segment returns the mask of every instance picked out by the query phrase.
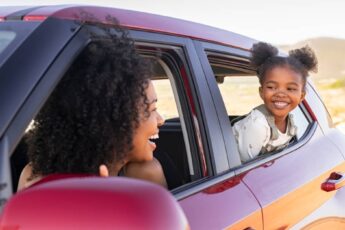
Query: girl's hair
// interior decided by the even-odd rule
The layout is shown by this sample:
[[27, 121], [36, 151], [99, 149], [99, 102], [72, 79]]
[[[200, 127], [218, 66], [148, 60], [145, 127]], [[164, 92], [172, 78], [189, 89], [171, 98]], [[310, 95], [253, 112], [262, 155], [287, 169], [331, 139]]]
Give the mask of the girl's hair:
[[133, 41], [127, 37], [127, 32], [119, 28], [115, 29], [104, 28], [104, 33], [98, 36], [90, 32], [94, 41], [88, 45], [77, 58], [71, 66], [34, 120], [34, 126], [29, 135], [29, 159], [32, 165], [33, 175], [47, 175], [53, 173], [87, 173], [98, 174], [98, 166], [105, 163], [109, 168], [116, 161], [121, 161], [132, 148], [133, 135], [139, 124], [139, 116], [141, 111], [149, 112], [145, 90], [148, 86], [151, 75], [150, 63], [143, 59], [135, 52]]
[[307, 76], [309, 71], [317, 72], [317, 59], [313, 51], [310, 47], [306, 46], [302, 48], [289, 51], [289, 55], [284, 57], [285, 56], [278, 56], [278, 49], [270, 44], [262, 42], [258, 43], [254, 44], [251, 50], [252, 54], [250, 61], [252, 66], [257, 70], [257, 74], [259, 78], [260, 83], [262, 84], [265, 77], [266, 73], [276, 67], [281, 67], [285, 66], [290, 68], [297, 73], [301, 74], [305, 86]]

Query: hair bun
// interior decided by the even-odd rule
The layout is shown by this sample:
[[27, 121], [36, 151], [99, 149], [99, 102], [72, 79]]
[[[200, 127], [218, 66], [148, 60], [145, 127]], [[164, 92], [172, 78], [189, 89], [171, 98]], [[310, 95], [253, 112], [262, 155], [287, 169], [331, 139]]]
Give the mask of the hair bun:
[[310, 71], [317, 72], [317, 68], [318, 62], [315, 54], [312, 49], [308, 46], [306, 46], [302, 48], [289, 51], [289, 56], [296, 59], [297, 60], [304, 66], [307, 71]]
[[251, 59], [250, 60], [253, 67], [257, 68], [263, 64], [267, 59], [277, 55], [278, 53], [278, 49], [275, 47], [267, 43], [261, 42], [257, 43], [255, 43], [251, 49], [252, 55]]

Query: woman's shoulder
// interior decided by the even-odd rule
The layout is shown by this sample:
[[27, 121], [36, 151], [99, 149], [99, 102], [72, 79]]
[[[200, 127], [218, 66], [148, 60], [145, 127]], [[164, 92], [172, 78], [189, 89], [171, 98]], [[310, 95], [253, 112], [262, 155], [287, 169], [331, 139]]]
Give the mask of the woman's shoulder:
[[156, 183], [162, 185], [163, 187], [167, 187], [167, 186], [164, 174], [163, 169], [159, 161], [155, 158], [152, 159], [154, 160], [142, 162], [134, 162], [128, 163], [125, 167], [123, 171], [125, 176], [135, 178], [142, 179]]
[[22, 171], [19, 179], [17, 191], [19, 191], [30, 186], [41, 179], [42, 179], [42, 176], [34, 176], [36, 177], [32, 178], [32, 167], [30, 163], [28, 163], [23, 169]]

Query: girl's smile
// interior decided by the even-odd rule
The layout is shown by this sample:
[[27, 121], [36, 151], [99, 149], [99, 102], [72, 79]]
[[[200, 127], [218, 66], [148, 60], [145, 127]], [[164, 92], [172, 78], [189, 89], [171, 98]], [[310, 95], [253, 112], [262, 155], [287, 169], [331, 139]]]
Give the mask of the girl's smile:
[[273, 114], [276, 120], [285, 120], [289, 112], [296, 108], [303, 99], [305, 95], [303, 79], [301, 74], [297, 73], [288, 67], [286, 66], [278, 66], [268, 71], [265, 77], [259, 90], [261, 97], [266, 105], [268, 110]]

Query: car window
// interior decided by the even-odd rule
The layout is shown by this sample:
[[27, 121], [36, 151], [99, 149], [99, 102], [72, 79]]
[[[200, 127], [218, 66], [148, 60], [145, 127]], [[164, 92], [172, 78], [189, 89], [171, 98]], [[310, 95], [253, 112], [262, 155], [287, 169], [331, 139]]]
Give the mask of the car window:
[[258, 92], [259, 83], [256, 76], [238, 76], [225, 76], [223, 82], [218, 84], [219, 89], [221, 93], [226, 109], [229, 116], [242, 115], [249, 113], [251, 109], [261, 104], [262, 102]]
[[[180, 57], [177, 52], [184, 52], [181, 48], [169, 46], [165, 47], [160, 45], [148, 43], [138, 43], [137, 48], [138, 52], [144, 57], [154, 59], [154, 75], [152, 79], [156, 92], [158, 100], [157, 104], [157, 108], [159, 112], [165, 120], [164, 126], [160, 126], [159, 137], [156, 141], [157, 147], [153, 155], [161, 162], [168, 184], [170, 190], [176, 189], [183, 185], [196, 180], [200, 178], [200, 171], [195, 147], [194, 132], [191, 126], [189, 106], [180, 70], [184, 67], [183, 61]], [[152, 47], [159, 48], [158, 50], [153, 49]]]
[[15, 37], [16, 35], [16, 33], [12, 31], [0, 31], [0, 53], [6, 48]]
[[[191, 129], [187, 129], [187, 123], [189, 123], [188, 106], [182, 106], [182, 102], [186, 103], [181, 77], [179, 71], [180, 67], [176, 65], [176, 61], [179, 61], [177, 56], [170, 55], [175, 52], [173, 49], [160, 52], [160, 58], [154, 51], [144, 51], [145, 47], [141, 45], [137, 50], [142, 57], [150, 59], [154, 64], [153, 68], [154, 73], [151, 79], [155, 88], [158, 100], [157, 107], [159, 112], [165, 120], [165, 124], [160, 128], [159, 139], [154, 140], [157, 146], [154, 155], [160, 162], [163, 168], [168, 184], [168, 188], [172, 190], [186, 184], [199, 178], [199, 171], [195, 153], [192, 155], [193, 136]], [[13, 167], [14, 191], [16, 191], [19, 175], [24, 166], [28, 163], [28, 159], [26, 155], [27, 151], [27, 146], [25, 142], [27, 135], [25, 135], [12, 156]], [[29, 131], [32, 127], [32, 121], [26, 130]]]
[[157, 107], [159, 108], [159, 111], [162, 116], [165, 120], [167, 120], [175, 118], [179, 118], [179, 114], [177, 108], [175, 98], [172, 87], [171, 81], [168, 79], [161, 79], [157, 80], [154, 80], [153, 83], [156, 90], [157, 95], [159, 95], [159, 99], [157, 103]]
[[10, 55], [11, 54], [16, 51], [16, 49], [25, 39], [39, 24], [39, 22], [33, 22], [11, 21], [7, 21], [5, 22], [1, 22], [0, 25], [0, 67]]
[[[251, 70], [247, 63], [247, 68], [242, 59], [221, 56], [217, 56], [213, 54], [208, 56], [214, 75], [228, 115], [231, 125], [248, 114], [255, 107], [263, 103], [259, 93], [259, 82], [255, 72]], [[297, 127], [297, 139], [301, 139], [306, 132], [311, 122], [310, 117], [302, 104], [291, 112], [293, 115], [295, 124]]]

